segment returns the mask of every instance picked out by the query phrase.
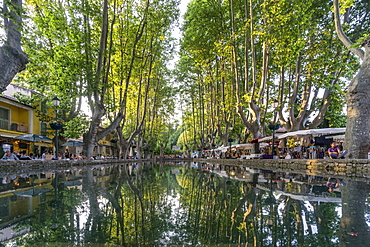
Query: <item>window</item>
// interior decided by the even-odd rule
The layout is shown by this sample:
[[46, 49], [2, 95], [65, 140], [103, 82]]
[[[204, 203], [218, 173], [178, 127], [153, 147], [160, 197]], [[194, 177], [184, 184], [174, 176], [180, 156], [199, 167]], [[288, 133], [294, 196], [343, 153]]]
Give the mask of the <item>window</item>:
[[41, 122], [40, 125], [40, 129], [41, 135], [46, 135], [47, 133], [47, 123], [43, 122]]
[[40, 107], [40, 111], [45, 114], [47, 113], [47, 108], [46, 101], [41, 101]]
[[1, 108], [0, 106], [0, 129], [4, 129], [8, 130], [9, 128], [9, 123], [10, 113], [9, 109]]

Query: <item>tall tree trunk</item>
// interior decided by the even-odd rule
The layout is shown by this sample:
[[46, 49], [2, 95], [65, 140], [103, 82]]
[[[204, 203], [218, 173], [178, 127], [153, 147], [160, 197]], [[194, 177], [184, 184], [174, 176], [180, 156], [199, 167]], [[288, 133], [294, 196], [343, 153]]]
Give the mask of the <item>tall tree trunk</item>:
[[[88, 158], [92, 157], [94, 148], [97, 141], [98, 141], [116, 129], [124, 117], [126, 102], [125, 100], [121, 100], [120, 105], [121, 106], [117, 115], [113, 122], [106, 128], [99, 132], [99, 126], [103, 117], [106, 112], [105, 106], [104, 105], [105, 95], [107, 87], [106, 86], [108, 79], [107, 75], [108, 75], [110, 67], [110, 57], [112, 49], [112, 40], [110, 40], [110, 46], [107, 52], [108, 42], [109, 25], [108, 20], [108, 1], [104, 0], [103, 4], [102, 23], [100, 41], [100, 45], [97, 64], [95, 82], [102, 84], [100, 92], [97, 90], [93, 91], [91, 96], [89, 96], [89, 100], [94, 99], [90, 104], [92, 111], [92, 117], [91, 123], [89, 128], [89, 132], [84, 135], [84, 140], [85, 144], [83, 150], [83, 152], [86, 156]], [[112, 26], [115, 21], [113, 17]]]
[[344, 147], [349, 151], [347, 158], [358, 159], [366, 159], [370, 148], [370, 119], [369, 110], [370, 96], [369, 98], [370, 85], [369, 81], [370, 75], [370, 36], [361, 44], [365, 49], [365, 53], [363, 50], [353, 47], [353, 43], [344, 33], [340, 22], [339, 9], [339, 0], [334, 0], [334, 12], [336, 31], [339, 38], [346, 47], [360, 58], [363, 60], [362, 64], [357, 74], [353, 79], [348, 87], [346, 96], [347, 108], [347, 121]]
[[[4, 22], [4, 26], [7, 38], [6, 43], [0, 49], [0, 93], [5, 91], [6, 87], [10, 84], [15, 75], [26, 68], [28, 61], [27, 55], [22, 51], [21, 46], [21, 34], [20, 32], [22, 20], [20, 15], [22, 7], [22, 0], [13, 0], [9, 1], [4, 1], [3, 8]], [[11, 5], [9, 9], [13, 9], [12, 11], [8, 12], [8, 7]], [[19, 10], [17, 12], [13, 10]]]
[[[253, 138], [258, 138], [262, 136], [260, 131], [261, 123], [261, 108], [259, 104], [265, 89], [267, 75], [268, 61], [268, 48], [266, 43], [264, 41], [263, 48], [263, 55], [262, 76], [259, 90], [256, 94], [256, 87], [257, 83], [256, 78], [257, 70], [256, 66], [255, 50], [254, 37], [253, 14], [252, 1], [250, 1], [250, 17], [251, 21], [250, 25], [251, 31], [250, 37], [251, 41], [252, 65], [252, 89], [245, 88], [246, 92], [241, 92], [238, 71], [239, 66], [238, 62], [236, 45], [233, 39], [233, 59], [234, 75], [236, 83], [236, 111], [240, 117], [244, 126], [248, 129], [248, 131], [252, 134]], [[245, 113], [241, 98], [241, 95], [245, 94], [249, 90], [251, 90], [251, 98], [248, 103], [249, 105], [249, 111], [250, 115], [248, 117]], [[232, 31], [232, 36], [235, 37], [234, 18], [234, 12], [232, 11], [231, 15]], [[253, 153], [259, 153], [259, 144], [255, 143], [253, 147]], [[247, 72], [244, 76], [244, 80], [249, 77]], [[233, 10], [233, 4], [231, 5], [231, 10]]]
[[357, 159], [367, 159], [370, 146], [370, 118], [369, 111], [370, 99], [369, 95], [370, 89], [370, 80], [369, 82], [370, 74], [370, 36], [362, 44], [365, 48], [365, 53], [363, 62], [357, 74], [353, 79], [348, 87], [348, 90], [346, 95], [347, 109], [347, 122], [344, 146], [348, 151], [348, 158]]

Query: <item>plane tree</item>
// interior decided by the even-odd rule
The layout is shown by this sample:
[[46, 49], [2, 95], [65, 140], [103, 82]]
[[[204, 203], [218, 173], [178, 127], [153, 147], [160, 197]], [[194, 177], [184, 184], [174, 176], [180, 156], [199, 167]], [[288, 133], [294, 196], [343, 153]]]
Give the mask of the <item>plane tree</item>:
[[15, 76], [21, 71], [25, 69], [28, 62], [28, 58], [26, 54], [22, 49], [21, 42], [22, 20], [22, 0], [12, 0], [8, 1], [3, 1], [3, 7], [0, 7], [0, 15], [3, 19], [3, 23], [0, 23], [0, 28], [3, 28], [5, 32], [5, 37], [0, 37], [0, 44], [3, 44], [0, 48], [0, 92], [3, 92], [6, 88], [12, 81]]
[[[369, 6], [361, 1], [356, 1], [355, 5], [353, 1], [349, 1], [349, 5], [342, 6], [343, 13], [343, 17], [345, 24], [351, 27], [346, 33], [341, 22], [340, 8], [339, 1], [333, 0], [334, 7], [335, 27], [339, 38], [347, 49], [357, 56], [361, 61], [361, 66], [356, 75], [351, 81], [346, 94], [347, 112], [347, 116], [346, 135], [344, 145], [349, 153], [347, 158], [358, 158], [367, 159], [368, 152], [370, 148], [370, 144], [369, 140], [370, 136], [370, 122], [368, 118], [368, 105], [370, 102], [368, 95], [370, 88], [368, 81], [370, 70], [369, 57], [370, 37], [368, 32], [369, 22], [367, 17], [370, 13]], [[351, 40], [356, 40], [356, 44]], [[345, 11], [343, 8], [347, 8]]]
[[[264, 1], [259, 3], [251, 1], [231, 1], [192, 1], [185, 16], [184, 34], [181, 45], [179, 71], [183, 76], [179, 78], [184, 89], [181, 94], [188, 96], [188, 104], [184, 101], [185, 109], [193, 119], [192, 133], [195, 133], [193, 143], [209, 135], [202, 130], [211, 130], [222, 138], [225, 145], [229, 136], [218, 132], [218, 126], [222, 126], [225, 134], [231, 124], [239, 133], [239, 140], [243, 140], [239, 132], [249, 135], [253, 138], [257, 138], [269, 132], [266, 128], [270, 121], [275, 122], [280, 121], [288, 131], [318, 127], [323, 121], [333, 99], [338, 105], [343, 105], [343, 89], [347, 79], [358, 67], [355, 59], [336, 40], [333, 16], [330, 10], [330, 1]], [[273, 110], [271, 103], [278, 99], [280, 106]], [[326, 124], [332, 125], [327, 117]], [[239, 125], [245, 126], [244, 133]], [[341, 114], [341, 109], [335, 114]], [[275, 120], [274, 113], [278, 113]]]
[[225, 21], [227, 21], [227, 17], [225, 17], [224, 8], [220, 1], [192, 1], [188, 6], [187, 12], [185, 15], [185, 22], [182, 28], [183, 32], [183, 37], [181, 41], [180, 58], [177, 68], [177, 77], [182, 86], [180, 86], [184, 121], [191, 129], [186, 130], [180, 140], [187, 141], [184, 145], [196, 149], [209, 148], [210, 143], [215, 143], [227, 145], [229, 137], [231, 137], [231, 128], [237, 124], [234, 110], [235, 100], [233, 92], [235, 86], [231, 83], [227, 70], [228, 62], [222, 49], [219, 44], [225, 41]]
[[79, 138], [84, 131], [86, 131], [88, 125], [83, 107], [83, 98], [86, 94], [86, 82], [84, 76], [85, 67], [84, 61], [85, 55], [81, 52], [84, 42], [84, 35], [81, 35], [82, 30], [80, 13], [81, 7], [76, 3], [71, 3], [67, 6], [61, 6], [60, 3], [49, 1], [28, 1], [23, 7], [26, 14], [26, 20], [23, 45], [24, 49], [30, 58], [30, 62], [25, 70], [18, 75], [14, 81], [17, 84], [35, 91], [28, 102], [36, 107], [36, 113], [44, 125], [56, 121], [56, 117], [54, 113], [55, 109], [52, 103], [52, 99], [56, 96], [60, 99], [57, 120], [65, 126], [60, 132], [59, 139], [59, 150], [62, 150], [62, 144], [69, 138]]
[[[112, 36], [112, 40], [114, 52], [112, 56], [111, 69], [108, 78], [112, 81], [112, 85], [107, 92], [107, 118], [111, 124], [121, 109], [125, 116], [115, 130], [120, 148], [120, 156], [126, 156], [128, 148], [134, 144], [141, 149], [147, 149], [148, 144], [153, 144], [155, 138], [151, 134], [157, 120], [161, 122], [173, 113], [172, 94], [169, 85], [170, 81], [166, 64], [172, 56], [173, 48], [170, 43], [170, 29], [177, 17], [177, 1], [147, 1], [143, 6], [127, 6], [120, 10], [121, 14], [117, 15], [117, 27]], [[128, 19], [131, 15], [137, 18]]]
[[[157, 86], [157, 81], [148, 79], [153, 75], [150, 71], [155, 70], [157, 75], [164, 64], [158, 61], [164, 57], [160, 54], [169, 47], [165, 38], [169, 35], [169, 29], [176, 16], [176, 10], [177, 2], [148, 1], [125, 4], [120, 1], [80, 1], [64, 3], [57, 1], [32, 0], [27, 2], [25, 9], [29, 18], [27, 29], [27, 51], [32, 59], [30, 68], [18, 78], [22, 83], [50, 98], [57, 96], [61, 99], [59, 118], [64, 124], [81, 122], [81, 110], [85, 101], [91, 113], [88, 126], [80, 130], [80, 135], [84, 132], [84, 155], [91, 157], [97, 142], [105, 136], [117, 130], [127, 133], [132, 131], [133, 137], [142, 131], [145, 117], [148, 110], [148, 99]], [[126, 119], [133, 115], [139, 119], [134, 129], [122, 130]], [[128, 104], [135, 105], [131, 109]], [[125, 145], [122, 140], [120, 144]]]

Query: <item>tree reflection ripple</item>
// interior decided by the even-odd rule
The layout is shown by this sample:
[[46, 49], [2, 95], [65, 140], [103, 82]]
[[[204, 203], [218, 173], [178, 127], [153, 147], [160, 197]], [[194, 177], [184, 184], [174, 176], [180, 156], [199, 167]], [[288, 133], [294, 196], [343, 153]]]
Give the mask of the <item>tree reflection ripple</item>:
[[52, 246], [195, 246], [369, 246], [369, 207], [368, 198], [370, 187], [366, 178], [347, 178], [327, 173], [317, 174], [288, 171], [275, 171], [237, 166], [188, 162], [160, 164], [148, 163], [137, 163], [106, 166], [73, 168], [68, 170], [27, 171], [23, 174], [2, 174], [2, 184], [0, 188], [0, 205], [1, 231], [0, 240], [6, 246], [33, 246], [43, 244]]

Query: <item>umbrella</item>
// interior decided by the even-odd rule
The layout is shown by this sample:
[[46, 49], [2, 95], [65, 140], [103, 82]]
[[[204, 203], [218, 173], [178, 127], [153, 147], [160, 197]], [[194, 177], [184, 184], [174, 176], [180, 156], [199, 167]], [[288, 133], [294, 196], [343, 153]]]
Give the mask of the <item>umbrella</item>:
[[24, 134], [26, 135], [21, 135], [13, 138], [18, 139], [34, 142], [38, 142], [42, 141], [41, 142], [51, 141], [53, 140], [47, 137], [42, 135], [32, 134]]
[[71, 140], [67, 142], [62, 145], [62, 146], [79, 147], [84, 145], [86, 143], [79, 141]]
[[51, 190], [46, 188], [34, 189], [34, 188], [26, 191], [20, 192], [14, 192], [15, 195], [22, 197], [34, 197], [39, 196], [43, 194], [47, 194], [46, 193], [51, 191]]

